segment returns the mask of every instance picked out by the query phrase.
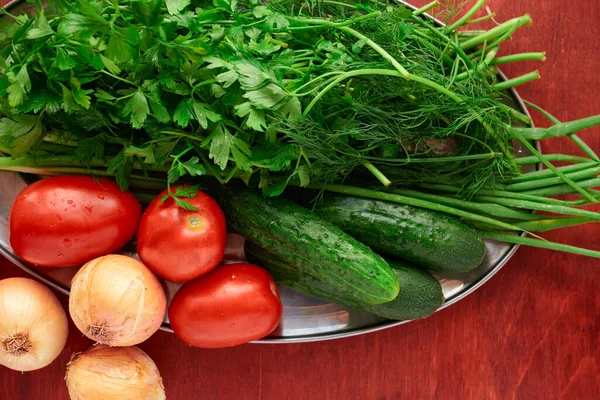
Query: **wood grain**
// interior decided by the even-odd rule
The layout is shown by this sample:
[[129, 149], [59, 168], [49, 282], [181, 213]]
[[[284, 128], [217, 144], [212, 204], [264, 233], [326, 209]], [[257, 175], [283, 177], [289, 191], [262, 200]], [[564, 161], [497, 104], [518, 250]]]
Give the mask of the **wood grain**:
[[[600, 260], [527, 248], [521, 248], [513, 258], [490, 282], [461, 302], [427, 319], [369, 335], [319, 343], [280, 345], [247, 345], [225, 350], [204, 350], [189, 348], [170, 334], [159, 332], [141, 346], [156, 362], [162, 374], [169, 400], [322, 399], [448, 399], [501, 400], [600, 399], [600, 295]], [[549, 58], [542, 66], [532, 63], [506, 67], [504, 71], [511, 76], [539, 68], [543, 79], [519, 88], [520, 95], [552, 111], [559, 119], [566, 120], [600, 113], [598, 66], [600, 62], [600, 2], [596, 0], [489, 0], [488, 5], [503, 20], [529, 12], [535, 24], [521, 31], [501, 53], [547, 50]], [[40, 371], [22, 374], [0, 367], [0, 399], [21, 400], [68, 400], [63, 378], [65, 366], [72, 353], [84, 350], [92, 344], [72, 326], [67, 348], [51, 366]], [[589, 225], [545, 235], [549, 239], [600, 250], [599, 225]], [[567, 140], [552, 140], [543, 145], [546, 152], [577, 152]], [[26, 275], [2, 258], [0, 262], [0, 278]], [[600, 151], [600, 130], [596, 129], [581, 134], [594, 150]], [[546, 124], [536, 115], [536, 124]], [[66, 306], [66, 297], [60, 296]]]

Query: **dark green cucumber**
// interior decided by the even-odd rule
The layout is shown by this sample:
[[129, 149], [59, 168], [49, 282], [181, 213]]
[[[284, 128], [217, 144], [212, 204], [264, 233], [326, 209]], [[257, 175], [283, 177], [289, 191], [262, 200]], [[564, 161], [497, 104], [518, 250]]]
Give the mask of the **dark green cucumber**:
[[378, 304], [392, 300], [398, 295], [399, 287], [398, 282], [392, 270], [384, 259], [340, 229], [318, 217], [313, 213], [290, 200], [281, 197], [275, 198], [265, 198], [258, 192], [233, 186], [220, 190], [215, 194], [218, 202], [224, 212], [230, 230], [261, 246], [299, 271], [307, 285], [317, 282], [323, 282], [337, 291], [359, 302], [369, 304]]
[[358, 302], [354, 299], [340, 293], [333, 287], [325, 282], [304, 276], [301, 270], [274, 256], [256, 244], [246, 242], [245, 251], [248, 261], [266, 268], [278, 282], [306, 294], [362, 311], [390, 319], [399, 320], [404, 320], [424, 318], [434, 313], [445, 301], [441, 285], [435, 278], [425, 271], [419, 269], [407, 267], [395, 262], [389, 262], [398, 280], [400, 287], [399, 295], [391, 301], [375, 305]]
[[411, 263], [434, 271], [455, 273], [473, 270], [480, 265], [486, 254], [485, 244], [476, 230], [456, 218], [444, 214], [390, 202], [326, 193], [314, 212], [378, 252], [385, 255], [406, 260]]

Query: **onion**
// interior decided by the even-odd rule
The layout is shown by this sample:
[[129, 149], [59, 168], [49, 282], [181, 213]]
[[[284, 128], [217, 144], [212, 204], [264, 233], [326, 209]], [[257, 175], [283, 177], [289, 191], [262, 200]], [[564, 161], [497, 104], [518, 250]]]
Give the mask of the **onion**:
[[75, 355], [67, 367], [66, 382], [71, 400], [123, 400], [127, 399], [144, 400], [161, 400], [166, 399], [162, 378], [153, 360], [145, 353], [136, 347], [109, 347], [102, 345], [97, 345], [80, 354]]
[[164, 290], [158, 280], [147, 267], [135, 259], [121, 255], [107, 255], [88, 262], [77, 272], [72, 281], [69, 303], [69, 311], [72, 319], [81, 332], [94, 341], [111, 346], [130, 346], [143, 342], [158, 330], [164, 319], [167, 304]]
[[34, 280], [25, 278], [9, 278], [0, 281], [0, 364], [17, 371], [30, 371], [42, 368], [50, 364], [62, 351], [66, 343], [68, 334], [68, 321], [65, 312], [57, 298], [51, 290]]

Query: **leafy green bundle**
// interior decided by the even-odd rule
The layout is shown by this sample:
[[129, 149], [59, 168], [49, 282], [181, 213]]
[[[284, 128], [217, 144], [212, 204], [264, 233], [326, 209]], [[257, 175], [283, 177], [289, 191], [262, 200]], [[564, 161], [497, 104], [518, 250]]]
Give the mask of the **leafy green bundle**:
[[[291, 184], [390, 200], [451, 213], [487, 229], [506, 231], [541, 230], [549, 225], [531, 224], [545, 218], [518, 209], [556, 211], [579, 219], [550, 219], [552, 228], [599, 219], [598, 215], [573, 207], [597, 201], [597, 194], [591, 190], [599, 159], [573, 132], [600, 123], [598, 116], [542, 129], [529, 128], [530, 118], [511, 106], [506, 90], [539, 77], [536, 71], [507, 81], [498, 78], [496, 65], [521, 60], [544, 60], [544, 53], [528, 53], [497, 57], [499, 46], [519, 28], [532, 23], [528, 14], [483, 31], [456, 30], [490, 17], [472, 19], [486, 0], [479, 0], [461, 17], [442, 28], [423, 16], [437, 1], [417, 10], [384, 1], [274, 0], [264, 4], [258, 0], [82, 0], [72, 1], [54, 0], [45, 8], [36, 0], [33, 15], [8, 13], [0, 28], [0, 151], [11, 156], [0, 158], [0, 169], [39, 173], [86, 173], [115, 176], [121, 187], [161, 188], [190, 177], [210, 175], [223, 184], [235, 178], [262, 189], [266, 195], [278, 196]], [[590, 158], [539, 154], [529, 141], [569, 134]], [[579, 193], [583, 198], [572, 204], [561, 203], [539, 190]], [[544, 162], [548, 170], [521, 176], [521, 164]], [[534, 155], [530, 158], [514, 159], [512, 142], [516, 139]], [[364, 187], [395, 186], [395, 193], [345, 186], [342, 181]], [[565, 169], [550, 164], [552, 159], [583, 162]], [[193, 191], [181, 190], [175, 197], [189, 197]]]

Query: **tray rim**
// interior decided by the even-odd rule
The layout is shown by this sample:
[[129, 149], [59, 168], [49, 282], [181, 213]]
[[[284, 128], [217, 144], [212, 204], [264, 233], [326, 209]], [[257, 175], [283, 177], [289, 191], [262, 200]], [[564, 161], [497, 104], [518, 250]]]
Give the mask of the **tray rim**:
[[[249, 343], [254, 344], [281, 344], [306, 343], [333, 340], [368, 334], [409, 323], [418, 320], [408, 320], [402, 321], [386, 320], [372, 326], [337, 332], [315, 334], [303, 336], [275, 337], [266, 337]], [[457, 303], [477, 290], [489, 280], [514, 256], [520, 245], [512, 244], [509, 249], [495, 265], [485, 275], [445, 303], [434, 312], [436, 313]], [[52, 279], [29, 267], [14, 254], [0, 246], [0, 254], [22, 270], [60, 293], [70, 296], [70, 290]], [[531, 117], [529, 110], [515, 88], [509, 88], [508, 92], [516, 104], [525, 115]], [[404, 0], [389, 0], [403, 5], [413, 10], [417, 10], [417, 7]], [[11, 1], [3, 7], [8, 9], [24, 2], [24, 0]], [[170, 325], [163, 323], [158, 330], [174, 333]], [[428, 13], [421, 14], [442, 26], [446, 25]], [[498, 68], [498, 75], [503, 81], [508, 79], [502, 71]], [[541, 152], [539, 141], [533, 141], [533, 145]], [[537, 163], [535, 169], [541, 169], [541, 164]], [[524, 232], [520, 236], [527, 236]], [[489, 240], [485, 242], [494, 242]]]

